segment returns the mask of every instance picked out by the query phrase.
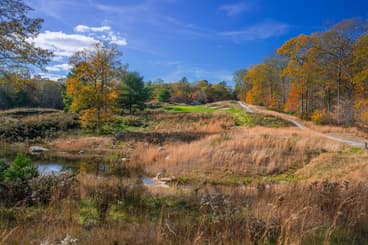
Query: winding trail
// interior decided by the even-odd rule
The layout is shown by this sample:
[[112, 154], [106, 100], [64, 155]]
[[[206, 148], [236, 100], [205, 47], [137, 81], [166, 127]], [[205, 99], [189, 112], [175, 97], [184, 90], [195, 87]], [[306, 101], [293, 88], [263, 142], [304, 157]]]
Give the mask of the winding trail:
[[258, 107], [254, 106], [251, 107], [243, 102], [239, 101], [238, 100], [239, 105], [248, 113], [256, 113], [256, 112], [270, 115], [281, 118], [290, 122], [297, 127], [302, 130], [309, 130], [313, 132], [331, 140], [345, 144], [351, 146], [365, 148], [367, 144], [363, 141], [368, 141], [368, 140], [362, 139], [362, 141], [355, 141], [343, 138], [333, 136], [322, 133], [312, 129], [308, 128], [299, 122], [293, 119], [293, 117], [289, 115], [277, 112], [264, 109], [260, 110]]
[[246, 112], [250, 113], [254, 113], [254, 112], [249, 106], [244, 103], [240, 101], [238, 101], [239, 105], [244, 109], [245, 109]]

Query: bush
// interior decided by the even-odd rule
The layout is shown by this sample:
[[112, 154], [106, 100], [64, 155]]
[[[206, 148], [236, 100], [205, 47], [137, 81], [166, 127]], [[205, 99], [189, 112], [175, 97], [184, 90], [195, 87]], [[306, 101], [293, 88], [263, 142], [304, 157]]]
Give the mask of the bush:
[[64, 131], [70, 129], [79, 128], [79, 120], [77, 115], [75, 114], [60, 112], [55, 112], [53, 113], [48, 113], [36, 115], [21, 117], [11, 115], [0, 117], [0, 139], [3, 139], [13, 141], [23, 141], [26, 139], [34, 139], [38, 137], [42, 137], [53, 136], [60, 131]]
[[312, 113], [311, 118], [312, 122], [313, 122], [320, 125], [327, 124], [331, 121], [331, 118], [328, 112], [324, 110], [316, 110]]
[[42, 175], [32, 179], [30, 182], [30, 184], [32, 191], [32, 202], [42, 204], [47, 204], [51, 202], [59, 201], [68, 197], [74, 194], [75, 186], [77, 181], [74, 175], [70, 172], [62, 172], [56, 175], [51, 174], [49, 175]]
[[140, 127], [145, 126], [145, 125], [144, 121], [140, 118], [136, 116], [134, 116], [128, 115], [130, 116], [125, 116], [122, 120], [121, 126], [122, 125], [124, 125], [130, 127]]
[[26, 183], [31, 179], [37, 176], [38, 173], [36, 168], [35, 167], [31, 165], [31, 160], [27, 157], [22, 154], [18, 154], [15, 159], [13, 163], [5, 170], [3, 174], [4, 182], [7, 183], [13, 184], [18, 183], [24, 184]]
[[0, 159], [0, 182], [1, 182], [3, 181], [3, 177], [4, 173], [9, 167], [9, 166], [4, 160]]
[[0, 179], [1, 179], [0, 186], [0, 199], [6, 206], [10, 206], [15, 204], [21, 201], [27, 201], [31, 196], [32, 191], [29, 185], [29, 181], [33, 178], [37, 176], [38, 173], [36, 168], [31, 165], [31, 160], [24, 155], [18, 154], [16, 158], [13, 163], [8, 167], [4, 162], [0, 164], [2, 169]]

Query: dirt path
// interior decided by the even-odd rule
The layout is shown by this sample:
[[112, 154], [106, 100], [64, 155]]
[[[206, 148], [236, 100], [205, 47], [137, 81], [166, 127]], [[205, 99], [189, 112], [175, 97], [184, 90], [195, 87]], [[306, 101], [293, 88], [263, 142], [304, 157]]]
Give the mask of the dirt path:
[[271, 111], [259, 106], [249, 105], [239, 101], [239, 105], [249, 113], [255, 113], [257, 112], [270, 115], [284, 119], [290, 122], [300, 129], [303, 130], [308, 130], [314, 133], [318, 134], [331, 140], [355, 147], [359, 147], [364, 148], [366, 143], [368, 140], [363, 138], [360, 138], [356, 140], [352, 140], [344, 137], [340, 135], [339, 137], [334, 136], [319, 132], [315, 130], [308, 128], [301, 123], [297, 121], [296, 117], [282, 113]]

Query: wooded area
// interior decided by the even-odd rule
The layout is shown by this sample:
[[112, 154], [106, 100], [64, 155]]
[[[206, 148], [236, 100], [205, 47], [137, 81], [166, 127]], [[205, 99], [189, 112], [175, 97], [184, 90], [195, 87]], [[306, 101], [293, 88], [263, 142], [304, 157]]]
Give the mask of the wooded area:
[[243, 73], [242, 82], [237, 84], [237, 90], [240, 97], [248, 103], [262, 105], [272, 109], [298, 114], [301, 118], [310, 119], [319, 124], [328, 124], [349, 125], [356, 124], [362, 127], [368, 127], [368, 37], [366, 23], [356, 19], [350, 19], [337, 24], [327, 31], [316, 33], [309, 35], [302, 34], [286, 42], [277, 50], [277, 54], [268, 58], [261, 64], [253, 66]]

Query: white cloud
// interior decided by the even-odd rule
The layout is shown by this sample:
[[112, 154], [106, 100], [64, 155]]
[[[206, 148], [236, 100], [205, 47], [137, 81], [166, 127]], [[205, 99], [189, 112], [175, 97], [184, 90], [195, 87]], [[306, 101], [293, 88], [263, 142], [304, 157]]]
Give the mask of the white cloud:
[[[34, 39], [29, 40], [35, 43], [36, 46], [53, 51], [55, 55], [53, 61], [60, 61], [72, 55], [76, 52], [86, 49], [91, 49], [97, 43], [101, 41], [106, 41], [107, 43], [114, 44], [119, 46], [123, 46], [127, 45], [127, 40], [118, 34], [111, 31], [99, 36], [92, 33], [86, 34], [69, 34], [62, 32], [58, 32], [46, 31], [40, 34]], [[85, 26], [85, 29], [90, 29], [95, 27]], [[100, 31], [103, 30], [101, 26]], [[105, 30], [109, 30], [106, 27]], [[77, 29], [78, 25], [75, 29]]]
[[72, 67], [72, 66], [66, 63], [62, 64], [58, 64], [46, 67], [47, 70], [53, 72], [69, 71]]
[[109, 26], [91, 27], [84, 25], [77, 25], [74, 29], [75, 32], [79, 32], [83, 33], [88, 32], [101, 32], [110, 31], [111, 29], [111, 27]]
[[286, 33], [289, 29], [289, 25], [287, 24], [274, 21], [266, 21], [244, 28], [245, 29], [234, 31], [220, 32], [216, 33], [221, 36], [234, 38], [233, 39], [233, 40], [238, 42], [243, 41], [249, 41], [267, 39], [273, 37], [282, 35]]
[[75, 52], [91, 48], [95, 44], [99, 42], [98, 40], [92, 37], [84, 35], [76, 34], [68, 34], [61, 32], [56, 32], [46, 31], [39, 34], [38, 37], [30, 41], [35, 43], [36, 46], [46, 49], [52, 50], [57, 57], [68, 57], [74, 54]]
[[75, 53], [86, 49], [89, 50], [93, 49], [97, 43], [104, 42], [120, 46], [127, 46], [127, 40], [118, 33], [111, 30], [111, 27], [107, 26], [95, 27], [91, 27], [83, 25], [79, 25], [74, 28], [74, 31], [79, 33], [68, 34], [60, 31], [56, 32], [48, 31], [41, 33], [34, 39], [30, 39], [27, 41], [33, 42], [35, 46], [53, 51], [55, 56], [52, 59], [52, 64], [47, 67], [48, 73], [42, 73], [41, 75], [54, 80], [63, 76], [71, 69], [70, 65], [66, 63], [67, 59]]
[[47, 78], [51, 80], [56, 81], [61, 78], [65, 78], [65, 75], [56, 74], [48, 73], [41, 73], [43, 72], [36, 74], [39, 75], [44, 78]]
[[[106, 25], [98, 27], [92, 27], [84, 25], [76, 25], [74, 29], [75, 32], [86, 33], [90, 36], [92, 36], [99, 40], [109, 42], [107, 43], [114, 44], [120, 46], [126, 46], [128, 41], [117, 32], [112, 31], [110, 26]], [[98, 33], [100, 34], [95, 34]]]
[[119, 33], [109, 32], [105, 38], [104, 40], [110, 43], [110, 44], [114, 44], [120, 46], [126, 46], [128, 44], [126, 39], [122, 37], [121, 37]]
[[220, 11], [225, 12], [226, 15], [231, 16], [236, 16], [245, 12], [252, 10], [254, 7], [252, 4], [244, 2], [237, 2], [239, 3], [228, 4], [220, 6], [219, 9]]

